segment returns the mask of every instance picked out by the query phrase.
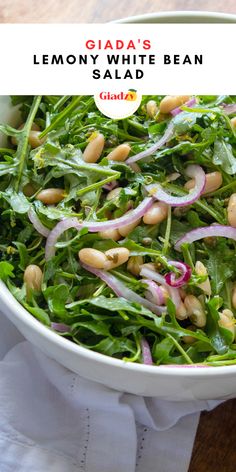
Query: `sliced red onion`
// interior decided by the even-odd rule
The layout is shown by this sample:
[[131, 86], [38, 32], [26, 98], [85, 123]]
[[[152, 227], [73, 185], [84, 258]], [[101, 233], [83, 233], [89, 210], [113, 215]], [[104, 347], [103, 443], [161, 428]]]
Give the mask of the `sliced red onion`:
[[146, 197], [135, 209], [125, 214], [121, 217], [112, 220], [100, 222], [86, 221], [81, 222], [76, 218], [67, 218], [59, 222], [50, 233], [47, 239], [45, 250], [45, 256], [46, 260], [48, 260], [55, 255], [55, 245], [59, 237], [67, 230], [73, 228], [79, 230], [83, 228], [88, 228], [88, 232], [95, 232], [104, 231], [112, 229], [118, 229], [118, 228], [135, 222], [141, 218], [151, 206], [154, 200], [150, 197]]
[[170, 286], [176, 288], [178, 288], [182, 286], [187, 283], [191, 276], [192, 271], [190, 267], [186, 264], [182, 262], [176, 261], [169, 261], [169, 264], [173, 266], [180, 270], [181, 274], [181, 276], [177, 278], [176, 279], [176, 275], [174, 272], [170, 272], [167, 274], [165, 276], [166, 283]]
[[182, 206], [190, 205], [196, 201], [200, 197], [203, 192], [205, 187], [206, 179], [205, 173], [201, 167], [197, 165], [189, 165], [185, 172], [187, 176], [195, 179], [195, 184], [194, 188], [190, 190], [190, 192], [186, 195], [181, 197], [173, 196], [168, 193], [158, 184], [153, 184], [146, 186], [146, 189], [154, 198], [167, 204], [175, 207]]
[[155, 281], [160, 284], [166, 285], [166, 282], [164, 277], [150, 268], [146, 267], [142, 267], [140, 273], [140, 275], [148, 279], [154, 280]]
[[223, 109], [225, 114], [228, 115], [235, 113], [236, 113], [236, 103], [232, 104], [225, 104], [223, 105]]
[[169, 295], [176, 307], [177, 308], [180, 306], [181, 302], [181, 298], [178, 289], [170, 286], [166, 283], [165, 277], [164, 277], [158, 273], [151, 269], [143, 267], [141, 270], [140, 275], [144, 277], [155, 281], [163, 285], [167, 288]]
[[106, 190], [110, 191], [117, 187], [118, 185], [117, 181], [113, 180], [115, 181], [112, 181], [104, 185], [103, 186], [102, 188]]
[[236, 228], [230, 227], [232, 226], [220, 225], [215, 224], [210, 226], [205, 227], [201, 227], [188, 232], [184, 235], [177, 241], [175, 245], [175, 249], [179, 251], [181, 250], [181, 245], [185, 243], [190, 243], [190, 244], [195, 241], [208, 237], [225, 237], [236, 241]]
[[174, 127], [173, 123], [170, 123], [167, 128], [163, 136], [154, 144], [148, 148], [141, 152], [131, 157], [126, 160], [126, 164], [132, 164], [139, 160], [149, 156], [151, 155], [163, 146], [173, 137], [174, 131]]
[[28, 216], [30, 221], [34, 227], [38, 232], [40, 234], [45, 237], [48, 237], [50, 232], [51, 231], [42, 224], [33, 208], [31, 207], [28, 212]]
[[[197, 98], [193, 97], [191, 99], [186, 102], [181, 106], [184, 106], [189, 107], [189, 108], [196, 104], [196, 99]], [[181, 107], [177, 107], [170, 112], [172, 116], [175, 116], [184, 111], [182, 109]]]
[[170, 286], [166, 285], [166, 287], [169, 293], [170, 297], [170, 298], [173, 302], [177, 310], [178, 307], [179, 308], [182, 302], [178, 289]]
[[143, 336], [141, 340], [141, 344], [142, 356], [143, 364], [149, 365], [153, 365], [153, 362], [150, 347], [147, 341]]
[[51, 328], [58, 332], [63, 333], [70, 332], [70, 327], [68, 325], [61, 323], [52, 322], [51, 324]]
[[147, 285], [147, 289], [145, 292], [145, 298], [155, 304], [159, 305], [163, 305], [165, 304], [165, 300], [163, 292], [159, 285], [158, 285], [153, 281], [148, 279], [144, 279], [140, 281]]
[[142, 297], [130, 289], [122, 282], [109, 272], [97, 269], [94, 268], [83, 263], [80, 265], [86, 270], [92, 273], [105, 282], [114, 292], [118, 297], [122, 297], [129, 301], [138, 303], [142, 305], [154, 313], [159, 315], [166, 311], [165, 307], [158, 306]]

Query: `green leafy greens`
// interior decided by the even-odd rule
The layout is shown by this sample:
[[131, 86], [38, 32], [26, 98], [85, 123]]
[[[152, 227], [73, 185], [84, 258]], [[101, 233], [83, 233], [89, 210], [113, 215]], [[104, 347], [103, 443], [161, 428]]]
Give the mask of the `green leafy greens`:
[[[236, 278], [236, 261], [235, 242], [226, 238], [211, 238], [184, 245], [180, 253], [173, 246], [181, 236], [195, 228], [216, 224], [227, 225], [227, 208], [230, 196], [236, 191], [236, 160], [235, 113], [229, 116], [225, 112], [227, 105], [236, 104], [236, 96], [199, 96], [192, 107], [183, 106], [181, 112], [174, 117], [170, 114], [163, 115], [158, 111], [162, 96], [143, 97], [141, 105], [135, 114], [123, 120], [112, 120], [100, 114], [91, 96], [59, 96], [25, 97], [12, 97], [12, 103], [20, 108], [23, 125], [17, 129], [6, 123], [0, 124], [0, 131], [5, 137], [5, 143], [0, 149], [0, 233], [0, 278], [29, 313], [51, 329], [61, 326], [58, 333], [83, 347], [130, 362], [142, 362], [142, 338], [148, 342], [154, 364], [191, 364], [228, 365], [236, 363], [235, 327], [236, 307], [232, 301], [232, 292]], [[56, 242], [56, 255], [49, 260], [45, 260], [45, 238], [36, 227], [40, 224], [48, 234], [59, 221], [72, 217], [80, 221], [110, 221], [137, 207], [146, 195], [146, 185], [154, 183], [161, 184], [166, 191], [182, 196], [187, 194], [185, 168], [191, 163], [202, 167], [206, 174], [221, 172], [222, 184], [213, 192], [203, 195], [188, 207], [170, 208], [159, 224], [147, 224], [140, 219], [124, 237], [105, 236], [101, 233], [90, 233], [86, 227], [78, 231], [74, 228], [65, 231]], [[140, 269], [135, 264], [149, 264], [162, 278], [172, 271], [178, 278], [179, 272], [169, 261], [181, 261], [191, 267], [191, 277], [182, 288], [181, 297], [192, 296], [200, 302], [206, 321], [198, 326], [193, 310], [181, 317], [170, 291], [165, 288], [166, 297], [161, 314], [157, 315], [151, 309], [124, 296], [118, 297], [108, 283], [84, 268], [77, 255], [82, 248], [92, 248], [102, 252], [124, 246], [129, 252], [130, 261], [110, 271], [115, 279], [144, 300], [147, 295], [147, 282], [139, 275]], [[143, 151], [159, 140], [170, 125], [173, 131], [168, 142], [150, 156], [130, 166], [124, 161], [109, 160], [109, 153], [122, 143], [129, 143], [131, 156]], [[84, 161], [83, 152], [87, 146], [99, 133], [104, 136], [105, 145], [98, 160], [92, 163]], [[38, 197], [45, 189], [63, 189], [63, 197], [53, 204], [48, 204]], [[25, 274], [28, 266], [35, 266], [43, 273], [39, 288], [35, 282], [27, 285]], [[151, 99], [156, 102], [156, 116], [148, 116], [146, 104]], [[197, 272], [196, 261], [204, 265], [206, 273]], [[224, 313], [229, 314], [228, 324], [223, 325]], [[118, 187], [111, 198], [107, 198], [109, 191]], [[36, 130], [36, 145], [32, 138], [32, 129]], [[210, 292], [203, 289], [207, 280], [210, 285]], [[131, 260], [137, 269], [132, 269]]]

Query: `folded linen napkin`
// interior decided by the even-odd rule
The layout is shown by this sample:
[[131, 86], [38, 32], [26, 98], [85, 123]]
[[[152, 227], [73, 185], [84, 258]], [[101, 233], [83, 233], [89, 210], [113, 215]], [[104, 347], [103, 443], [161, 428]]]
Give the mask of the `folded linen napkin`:
[[84, 379], [65, 368], [45, 355], [26, 341], [4, 316], [0, 314], [0, 472], [7, 472], [173, 472], [187, 472], [193, 444], [201, 410], [213, 409], [220, 401], [202, 401], [172, 402], [119, 392], [97, 383]]

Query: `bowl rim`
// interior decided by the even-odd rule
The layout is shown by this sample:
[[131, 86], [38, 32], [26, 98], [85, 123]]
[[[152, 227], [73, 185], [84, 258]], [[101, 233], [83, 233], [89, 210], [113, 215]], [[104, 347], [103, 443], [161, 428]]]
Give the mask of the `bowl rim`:
[[[139, 372], [147, 375], [151, 374], [170, 377], [174, 375], [180, 377], [186, 376], [197, 377], [218, 376], [233, 374], [236, 372], [236, 365], [230, 366], [220, 366], [216, 367], [212, 366], [192, 365], [177, 365], [173, 366], [163, 365], [148, 365], [135, 363], [126, 361], [102, 354], [79, 345], [65, 338], [44, 325], [26, 310], [11, 293], [5, 284], [5, 283], [0, 280], [0, 301], [2, 301], [4, 305], [9, 307], [9, 310], [13, 313], [16, 318], [28, 328], [47, 338], [47, 341], [54, 343], [59, 347], [68, 352], [74, 351], [73, 352], [96, 363], [120, 368], [124, 368], [130, 371]], [[12, 321], [12, 316], [8, 316], [4, 309], [2, 313]]]
[[[114, 23], [148, 23], [150, 20], [154, 25], [153, 20], [156, 19], [161, 19], [160, 24], [165, 23], [165, 19], [168, 24], [168, 20], [176, 18], [177, 20], [183, 18], [183, 23], [189, 19], [198, 18], [200, 19], [194, 23], [201, 23], [202, 20], [212, 19], [219, 20], [218, 23], [221, 23], [221, 19], [224, 22], [236, 22], [236, 13], [228, 13], [212, 11], [190, 10], [187, 11], [179, 10], [177, 11], [165, 11], [155, 12], [137, 15], [127, 17], [118, 19], [111, 22]], [[204, 21], [205, 25], [208, 21]]]

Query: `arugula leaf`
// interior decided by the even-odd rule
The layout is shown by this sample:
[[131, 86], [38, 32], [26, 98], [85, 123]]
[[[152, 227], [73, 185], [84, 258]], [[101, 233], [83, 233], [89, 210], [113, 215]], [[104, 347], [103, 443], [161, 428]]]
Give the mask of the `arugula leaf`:
[[156, 343], [152, 352], [153, 358], [158, 364], [166, 364], [170, 363], [171, 358], [170, 353], [174, 350], [174, 346], [172, 341], [169, 337], [162, 339], [162, 341], [158, 343]]
[[222, 251], [216, 249], [214, 250], [208, 249], [209, 258], [206, 262], [207, 269], [211, 279], [211, 283], [212, 289], [215, 294], [219, 294], [221, 291], [227, 279], [228, 279], [232, 276], [234, 272], [232, 266], [232, 262], [225, 262], [222, 259]]
[[110, 356], [116, 355], [121, 353], [122, 354], [129, 352], [134, 355], [136, 352], [136, 348], [135, 344], [131, 340], [124, 338], [107, 338], [109, 337], [105, 338], [95, 345], [91, 346], [86, 345], [87, 348], [91, 348], [100, 353]]
[[20, 192], [19, 193], [15, 192], [12, 188], [8, 188], [6, 192], [2, 193], [2, 197], [8, 201], [12, 208], [16, 213], [22, 214], [27, 213], [30, 207], [30, 204], [24, 194]]
[[57, 315], [63, 319], [67, 312], [65, 308], [66, 303], [67, 303], [70, 296], [69, 288], [67, 285], [61, 284], [53, 287], [49, 287], [44, 291], [44, 295], [47, 300], [49, 309], [53, 314]]
[[14, 266], [6, 261], [1, 261], [0, 264], [0, 279], [6, 282], [9, 277], [13, 278], [14, 276], [14, 272], [13, 274], [14, 268]]
[[108, 324], [100, 320], [98, 321], [100, 322], [83, 321], [75, 323], [71, 326], [72, 334], [72, 335], [76, 335], [77, 330], [78, 332], [79, 333], [81, 328], [88, 330], [97, 335], [106, 336], [110, 336], [109, 328]]
[[29, 256], [25, 244], [16, 241], [15, 243], [14, 241], [14, 245], [17, 247], [20, 259], [19, 263], [19, 267], [21, 270], [25, 270], [25, 269], [28, 264], [29, 260]]
[[222, 330], [219, 326], [218, 322], [220, 318], [218, 312], [220, 301], [219, 297], [214, 297], [206, 305], [208, 309], [207, 326], [207, 331], [212, 344], [212, 345], [218, 354], [224, 354], [228, 349], [228, 343], [224, 335], [226, 330]]
[[98, 297], [87, 300], [88, 303], [92, 305], [98, 306], [107, 310], [114, 311], [121, 311], [121, 310], [130, 312], [131, 313], [141, 314], [150, 317], [155, 317], [152, 312], [146, 308], [138, 304], [139, 303], [130, 302], [123, 298], [107, 298], [103, 296], [99, 296], [101, 297]]
[[197, 118], [201, 117], [201, 113], [193, 113], [184, 111], [175, 116], [172, 120], [172, 122], [174, 126], [174, 130], [176, 134], [183, 134], [192, 129], [196, 122]]
[[214, 146], [213, 163], [218, 166], [221, 166], [222, 168], [227, 174], [232, 175], [236, 174], [236, 159], [233, 154], [232, 146], [228, 143], [226, 143], [223, 139], [221, 140], [216, 140], [214, 144]]
[[[13, 103], [20, 105], [21, 121], [26, 124], [18, 130], [5, 123], [0, 126], [4, 135], [15, 138], [4, 148], [0, 148], [1, 161], [0, 166], [0, 277], [7, 285], [10, 291], [31, 315], [50, 327], [52, 322], [64, 322], [70, 326], [71, 331], [62, 335], [85, 348], [131, 362], [142, 362], [140, 340], [144, 337], [150, 344], [154, 361], [158, 364], [207, 363], [214, 365], [236, 364], [236, 346], [231, 332], [219, 325], [219, 309], [231, 308], [231, 291], [236, 278], [236, 257], [234, 240], [224, 238], [201, 239], [194, 244], [183, 245], [182, 252], [176, 252], [175, 243], [181, 236], [194, 228], [206, 227], [215, 223], [227, 224], [227, 204], [235, 186], [236, 165], [235, 132], [222, 104], [235, 104], [236, 96], [196, 96], [199, 105], [189, 108], [183, 105], [181, 113], [174, 117], [170, 115], [149, 117], [147, 111], [147, 103], [152, 98], [159, 107], [162, 96], [144, 96], [138, 110], [127, 119], [111, 120], [97, 109], [93, 96], [45, 96], [40, 97], [13, 97]], [[82, 267], [78, 252], [83, 248], [93, 248], [103, 252], [114, 247], [126, 247], [131, 257], [141, 256], [143, 263], [153, 263], [156, 270], [163, 274], [175, 270], [169, 261], [176, 260], [189, 264], [192, 270], [191, 277], [184, 287], [186, 293], [204, 297], [208, 313], [206, 327], [192, 332], [189, 328], [190, 320], [176, 320], [176, 307], [170, 299], [166, 302], [166, 313], [158, 316], [137, 303], [117, 297], [105, 282]], [[159, 224], [147, 225], [142, 219], [123, 240], [120, 236], [119, 229], [114, 231], [114, 239], [104, 239], [100, 233], [90, 233], [86, 227], [79, 231], [71, 229], [53, 243], [56, 253], [50, 260], [45, 261], [46, 238], [39, 234], [27, 216], [29, 208], [33, 207], [41, 223], [51, 231], [59, 221], [72, 217], [82, 221], [110, 221], [137, 207], [146, 194], [146, 185], [157, 182], [167, 191], [179, 197], [186, 194], [186, 167], [192, 164], [201, 166], [206, 174], [217, 171], [222, 172], [223, 184], [217, 191], [202, 196], [189, 207], [168, 209], [168, 218]], [[141, 159], [135, 169], [125, 162], [111, 161], [106, 156], [119, 145], [127, 142], [131, 148], [131, 156], [145, 150], [162, 138], [166, 131], [170, 132], [168, 142], [147, 159]], [[126, 263], [111, 271], [131, 289], [142, 296], [147, 296], [141, 276], [132, 273], [132, 266]], [[43, 270], [42, 290], [37, 292], [37, 299], [28, 297], [24, 277], [25, 267], [33, 263]], [[84, 149], [99, 132], [104, 135], [105, 144], [97, 163], [86, 163], [83, 158]], [[63, 188], [64, 199], [51, 206], [38, 200], [39, 193], [46, 188]], [[212, 295], [207, 298], [198, 286], [208, 276], [196, 276], [195, 264], [198, 259], [206, 266], [211, 281]], [[29, 135], [33, 122], [40, 128], [43, 141], [37, 148], [31, 149]], [[109, 200], [109, 190], [120, 186], [119, 195]], [[193, 336], [195, 341], [191, 346], [184, 343], [183, 336]]]
[[23, 304], [26, 309], [39, 321], [45, 325], [47, 326], [51, 326], [51, 322], [49, 317], [46, 311], [42, 309], [37, 306], [31, 307], [33, 306], [31, 306], [25, 302]]

